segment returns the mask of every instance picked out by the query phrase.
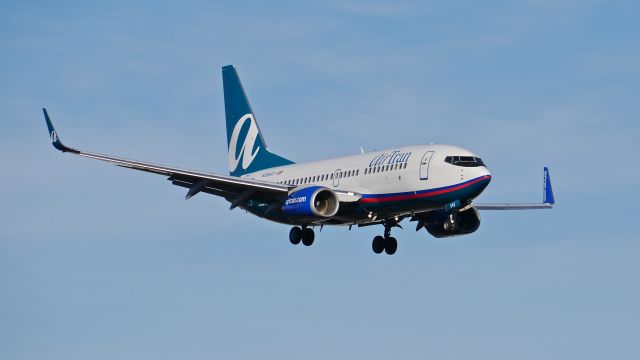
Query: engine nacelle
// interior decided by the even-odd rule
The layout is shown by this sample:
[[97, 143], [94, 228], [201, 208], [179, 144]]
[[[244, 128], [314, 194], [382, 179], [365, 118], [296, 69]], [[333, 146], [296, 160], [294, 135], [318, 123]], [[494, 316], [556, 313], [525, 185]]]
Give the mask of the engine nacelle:
[[320, 186], [310, 186], [293, 191], [287, 198], [282, 207], [282, 212], [290, 217], [310, 219], [327, 219], [335, 216], [338, 211], [339, 205], [339, 201], [336, 193], [328, 188]]
[[425, 227], [431, 235], [437, 238], [441, 238], [469, 234], [474, 232], [480, 227], [480, 216], [477, 210], [473, 207], [466, 210], [455, 212], [453, 225], [451, 222], [449, 213], [443, 210], [439, 210], [430, 212], [426, 215]]

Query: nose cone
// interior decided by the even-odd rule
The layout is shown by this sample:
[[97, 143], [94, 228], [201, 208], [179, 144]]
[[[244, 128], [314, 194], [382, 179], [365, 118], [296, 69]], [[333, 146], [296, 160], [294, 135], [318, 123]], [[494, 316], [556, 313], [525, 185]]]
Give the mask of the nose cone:
[[490, 182], [491, 177], [491, 173], [490, 172], [486, 166], [483, 166], [479, 168], [481, 172], [481, 176], [484, 176], [488, 178]]
[[474, 173], [475, 171], [474, 178], [476, 179], [477, 183], [474, 190], [474, 197], [480, 195], [489, 184], [492, 178], [490, 173], [488, 169], [484, 166], [479, 166], [481, 167], [474, 168]]

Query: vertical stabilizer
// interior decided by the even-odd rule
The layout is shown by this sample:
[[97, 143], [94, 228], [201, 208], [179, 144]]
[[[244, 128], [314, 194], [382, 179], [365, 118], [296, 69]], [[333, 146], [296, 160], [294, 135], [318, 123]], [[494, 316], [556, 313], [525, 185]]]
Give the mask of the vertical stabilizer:
[[263, 137], [235, 68], [231, 65], [222, 67], [224, 97], [229, 158], [229, 171], [231, 175], [237, 176], [274, 167], [292, 164], [294, 162], [270, 152]]

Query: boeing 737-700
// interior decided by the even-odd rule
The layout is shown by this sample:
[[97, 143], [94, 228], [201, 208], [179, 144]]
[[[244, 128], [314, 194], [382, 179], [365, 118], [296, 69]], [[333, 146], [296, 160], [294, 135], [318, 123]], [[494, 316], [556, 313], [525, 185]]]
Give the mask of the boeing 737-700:
[[175, 185], [187, 188], [186, 200], [201, 192], [223, 197], [230, 202], [230, 210], [239, 207], [256, 216], [292, 226], [289, 235], [291, 244], [312, 245], [315, 237], [314, 228], [331, 225], [358, 226], [382, 225], [384, 232], [372, 239], [372, 251], [378, 253], [395, 254], [398, 243], [390, 231], [406, 219], [416, 222], [416, 231], [424, 229], [433, 236], [439, 238], [474, 233], [480, 226], [479, 210], [505, 210], [548, 209], [553, 207], [554, 201], [548, 169], [544, 167], [543, 202], [530, 204], [478, 204], [473, 201], [490, 183], [491, 175], [483, 160], [471, 151], [452, 145], [425, 145], [409, 146], [306, 163], [296, 163], [274, 153], [268, 148], [235, 68], [230, 65], [222, 68], [228, 151], [229, 175], [188, 170], [93, 153], [65, 146], [61, 141], [45, 108], [43, 112], [53, 146], [60, 151], [109, 162], [122, 167], [163, 175]]

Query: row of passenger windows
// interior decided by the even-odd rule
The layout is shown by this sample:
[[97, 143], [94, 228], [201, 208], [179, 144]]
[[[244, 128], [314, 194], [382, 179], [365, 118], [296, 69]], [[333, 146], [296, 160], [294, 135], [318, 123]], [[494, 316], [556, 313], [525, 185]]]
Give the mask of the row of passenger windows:
[[[297, 185], [313, 183], [331, 180], [333, 180], [336, 175], [333, 173], [329, 173], [331, 174], [326, 174], [288, 180], [278, 181], [278, 183], [290, 185]], [[364, 169], [364, 174], [370, 174], [395, 170], [401, 169], [405, 169], [407, 167], [407, 163], [398, 164], [384, 165]], [[354, 170], [350, 170], [338, 172], [337, 175], [338, 178], [347, 178], [357, 176], [359, 175], [359, 169]]]
[[407, 163], [398, 163], [394, 164], [382, 165], [365, 169], [365, 174], [369, 174], [374, 173], [391, 171], [400, 169], [404, 169], [407, 167]]
[[465, 167], [473, 167], [486, 166], [481, 159], [477, 157], [467, 156], [447, 156], [444, 161], [453, 165]]

